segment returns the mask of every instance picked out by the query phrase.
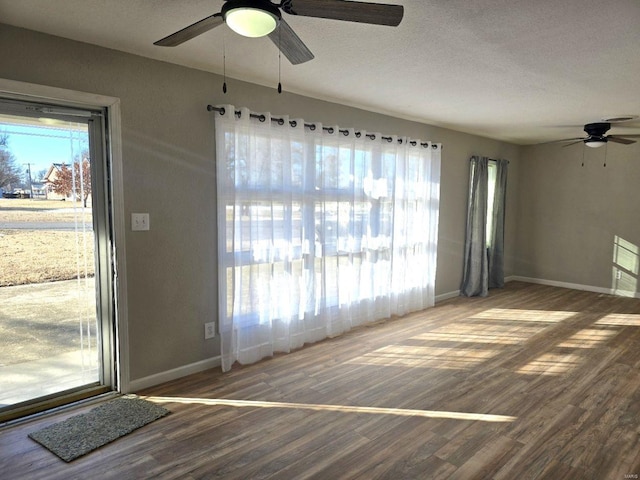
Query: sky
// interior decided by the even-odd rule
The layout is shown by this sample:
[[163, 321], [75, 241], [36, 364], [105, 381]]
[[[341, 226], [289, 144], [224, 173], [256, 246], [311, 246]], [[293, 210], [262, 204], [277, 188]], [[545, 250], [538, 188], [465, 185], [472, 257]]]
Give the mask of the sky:
[[52, 163], [63, 163], [70, 164], [75, 156], [79, 154], [83, 147], [86, 148], [88, 135], [85, 125], [79, 124], [84, 129], [79, 131], [75, 123], [73, 129], [69, 128], [11, 124], [4, 122], [0, 122], [0, 133], [5, 133], [9, 135], [9, 149], [16, 159], [16, 163], [22, 172], [26, 172], [29, 163], [33, 182], [40, 180], [38, 173], [43, 170], [48, 170]]

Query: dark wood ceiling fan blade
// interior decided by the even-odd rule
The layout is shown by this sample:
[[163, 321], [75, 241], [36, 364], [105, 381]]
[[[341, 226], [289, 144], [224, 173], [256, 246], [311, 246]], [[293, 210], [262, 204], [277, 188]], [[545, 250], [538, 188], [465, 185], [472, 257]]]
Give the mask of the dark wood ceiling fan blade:
[[554, 144], [568, 142], [572, 142], [577, 143], [586, 139], [586, 137], [576, 137], [574, 138], [557, 140], [539, 143], [535, 145], [541, 145]]
[[572, 142], [565, 144], [567, 145], [563, 145], [563, 148], [565, 148], [572, 145], [580, 143], [583, 143], [585, 139], [582, 139], [582, 138], [575, 141], [570, 141]]
[[343, 0], [290, 0], [284, 2], [282, 7], [285, 12], [296, 15], [372, 24], [380, 25], [397, 26], [401, 22], [404, 12], [404, 8], [402, 5], [380, 4]]
[[[632, 144], [637, 142], [635, 141], [627, 138], [610, 135], [608, 137], [607, 135], [607, 140], [611, 142], [627, 145]], [[627, 136], [631, 138], [632, 135]], [[640, 137], [640, 135], [637, 136]]]
[[271, 40], [294, 66], [314, 59], [314, 55], [293, 30], [287, 22], [281, 19], [278, 27], [268, 35]]
[[155, 42], [153, 44], [159, 46], [172, 47], [177, 46], [210, 30], [224, 23], [224, 20], [221, 13], [216, 13], [182, 29], [174, 33]]

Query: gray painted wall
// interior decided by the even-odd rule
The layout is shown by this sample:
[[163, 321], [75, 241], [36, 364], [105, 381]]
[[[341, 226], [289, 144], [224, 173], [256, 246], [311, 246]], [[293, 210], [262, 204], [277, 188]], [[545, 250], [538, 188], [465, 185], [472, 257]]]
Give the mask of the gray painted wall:
[[[517, 246], [518, 256], [514, 270], [522, 276], [614, 290], [626, 290], [638, 294], [638, 247], [640, 243], [640, 144], [626, 146], [615, 144], [596, 149], [587, 148], [579, 144], [565, 148], [560, 145], [533, 146], [523, 147], [520, 165]], [[616, 236], [631, 244], [631, 253], [624, 249], [615, 255]], [[619, 266], [623, 267], [622, 279], [616, 280], [614, 272]], [[603, 166], [606, 152], [607, 166]], [[585, 166], [581, 166], [583, 154]]]
[[291, 94], [278, 95], [275, 90], [230, 79], [228, 95], [221, 94], [221, 76], [0, 24], [0, 77], [15, 80], [121, 98], [125, 219], [133, 212], [150, 212], [150, 232], [126, 232], [130, 371], [132, 381], [219, 355], [218, 339], [204, 341], [203, 324], [217, 317], [215, 186], [213, 114], [206, 111], [206, 104], [230, 103], [257, 111], [269, 111], [315, 121], [387, 134], [398, 134], [443, 143], [440, 217], [436, 295], [457, 291], [461, 278], [468, 181], [468, 158], [475, 154], [511, 160], [507, 204], [506, 275], [515, 275], [518, 202], [519, 147], [501, 142]]

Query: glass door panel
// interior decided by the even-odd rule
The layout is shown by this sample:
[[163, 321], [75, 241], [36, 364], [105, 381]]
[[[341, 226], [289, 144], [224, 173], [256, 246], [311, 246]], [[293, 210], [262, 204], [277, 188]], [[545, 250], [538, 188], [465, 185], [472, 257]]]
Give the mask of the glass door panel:
[[110, 280], [109, 275], [109, 257], [101, 249], [96, 233], [108, 234], [108, 204], [104, 192], [103, 146], [94, 144], [103, 142], [101, 120], [94, 124], [95, 112], [8, 102], [0, 104], [0, 412], [85, 389], [110, 385], [112, 366], [108, 354], [111, 350], [109, 331], [112, 320], [102, 307], [108, 300]]

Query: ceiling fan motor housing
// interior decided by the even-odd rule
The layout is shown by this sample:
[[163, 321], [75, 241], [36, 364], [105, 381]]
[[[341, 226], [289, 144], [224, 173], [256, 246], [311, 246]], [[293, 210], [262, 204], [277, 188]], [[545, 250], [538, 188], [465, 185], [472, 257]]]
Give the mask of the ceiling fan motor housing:
[[281, 15], [277, 6], [273, 4], [268, 0], [229, 0], [222, 6], [221, 13], [224, 19], [231, 10], [238, 9], [248, 9], [261, 10], [267, 12], [275, 17], [279, 20], [281, 19]]
[[597, 123], [592, 123], [584, 125], [584, 131], [591, 137], [597, 137], [602, 138], [611, 127], [610, 123], [602, 122]]

